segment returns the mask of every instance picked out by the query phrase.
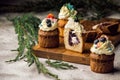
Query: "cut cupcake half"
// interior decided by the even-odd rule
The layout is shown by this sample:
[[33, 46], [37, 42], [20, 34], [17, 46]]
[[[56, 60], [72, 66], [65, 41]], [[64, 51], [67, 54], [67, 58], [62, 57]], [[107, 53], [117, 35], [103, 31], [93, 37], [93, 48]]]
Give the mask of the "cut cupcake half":
[[83, 37], [79, 35], [79, 33], [74, 31], [73, 29], [65, 28], [64, 33], [64, 37], [65, 35], [64, 39], [65, 47], [66, 49], [78, 52], [82, 53], [83, 52], [84, 44], [84, 38]]

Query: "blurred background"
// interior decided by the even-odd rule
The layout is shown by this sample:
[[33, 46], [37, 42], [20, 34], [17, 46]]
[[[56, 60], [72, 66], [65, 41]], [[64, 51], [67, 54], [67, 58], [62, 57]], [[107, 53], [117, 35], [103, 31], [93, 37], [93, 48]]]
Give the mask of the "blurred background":
[[52, 10], [60, 12], [59, 11], [60, 9], [63, 4], [68, 3], [72, 3], [70, 4], [74, 5], [75, 8], [78, 12], [81, 17], [88, 16], [86, 15], [90, 15], [92, 16], [92, 20], [93, 19], [104, 17], [107, 15], [110, 15], [112, 10], [112, 12], [116, 12], [120, 13], [120, 0], [1, 0], [0, 3], [0, 13], [9, 12], [33, 12], [31, 11], [37, 12], [41, 12], [48, 11]]
[[[5, 12], [14, 12], [18, 11], [16, 12], [27, 11], [44, 11], [52, 9], [57, 10], [64, 4], [67, 3], [71, 3], [77, 8], [83, 8], [88, 7], [92, 6], [90, 7], [101, 6], [99, 7], [103, 6], [102, 7], [104, 6], [104, 8], [107, 7], [105, 8], [110, 7], [108, 8], [114, 7], [111, 5], [115, 4], [116, 5], [120, 5], [120, 0], [4, 0], [0, 0], [0, 11]], [[110, 2], [111, 1], [111, 4], [106, 4]]]

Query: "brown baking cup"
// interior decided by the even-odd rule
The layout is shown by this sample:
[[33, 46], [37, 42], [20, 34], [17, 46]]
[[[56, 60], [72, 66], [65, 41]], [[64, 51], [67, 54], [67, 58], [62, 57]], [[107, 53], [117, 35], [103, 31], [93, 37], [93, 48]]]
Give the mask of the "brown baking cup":
[[59, 33], [58, 29], [56, 29], [52, 31], [45, 31], [39, 30], [38, 37], [39, 46], [45, 48], [52, 48], [59, 47]]
[[105, 73], [112, 72], [114, 68], [114, 58], [115, 54], [110, 55], [106, 55], [104, 54], [100, 55], [93, 53], [91, 53], [90, 56], [90, 66], [92, 71], [94, 72], [101, 73]]

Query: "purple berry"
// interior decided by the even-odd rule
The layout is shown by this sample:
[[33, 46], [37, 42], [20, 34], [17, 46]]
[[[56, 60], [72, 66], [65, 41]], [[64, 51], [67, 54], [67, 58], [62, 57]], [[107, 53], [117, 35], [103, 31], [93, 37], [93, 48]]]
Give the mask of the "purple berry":
[[53, 25], [51, 23], [47, 23], [47, 26], [50, 27]]
[[97, 44], [99, 41], [97, 38], [94, 42], [94, 44]]
[[102, 37], [98, 40], [101, 42], [105, 42], [106, 40], [106, 38], [104, 37]]
[[48, 19], [47, 18], [46, 23], [51, 23], [51, 21], [52, 20]]
[[46, 21], [48, 27], [51, 27], [52, 26], [51, 21], [52, 20], [48, 19]]

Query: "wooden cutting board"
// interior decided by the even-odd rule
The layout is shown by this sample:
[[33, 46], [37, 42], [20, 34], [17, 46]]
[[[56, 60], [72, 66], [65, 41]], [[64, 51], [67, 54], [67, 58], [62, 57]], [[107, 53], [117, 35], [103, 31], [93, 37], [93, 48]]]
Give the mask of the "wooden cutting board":
[[[47, 58], [52, 59], [65, 61], [70, 62], [83, 64], [88, 65], [90, 64], [90, 58], [89, 57], [90, 51], [88, 51], [81, 53], [76, 52], [68, 50], [65, 49], [63, 42], [63, 38], [60, 38], [60, 46], [57, 48], [42, 48], [38, 45], [34, 46], [33, 49], [34, 52], [36, 56], [43, 58]], [[119, 34], [112, 36], [108, 35], [109, 38], [113, 43], [116, 47], [120, 42], [120, 32]], [[86, 45], [89, 49], [92, 45], [92, 43], [85, 43], [85, 47]]]

